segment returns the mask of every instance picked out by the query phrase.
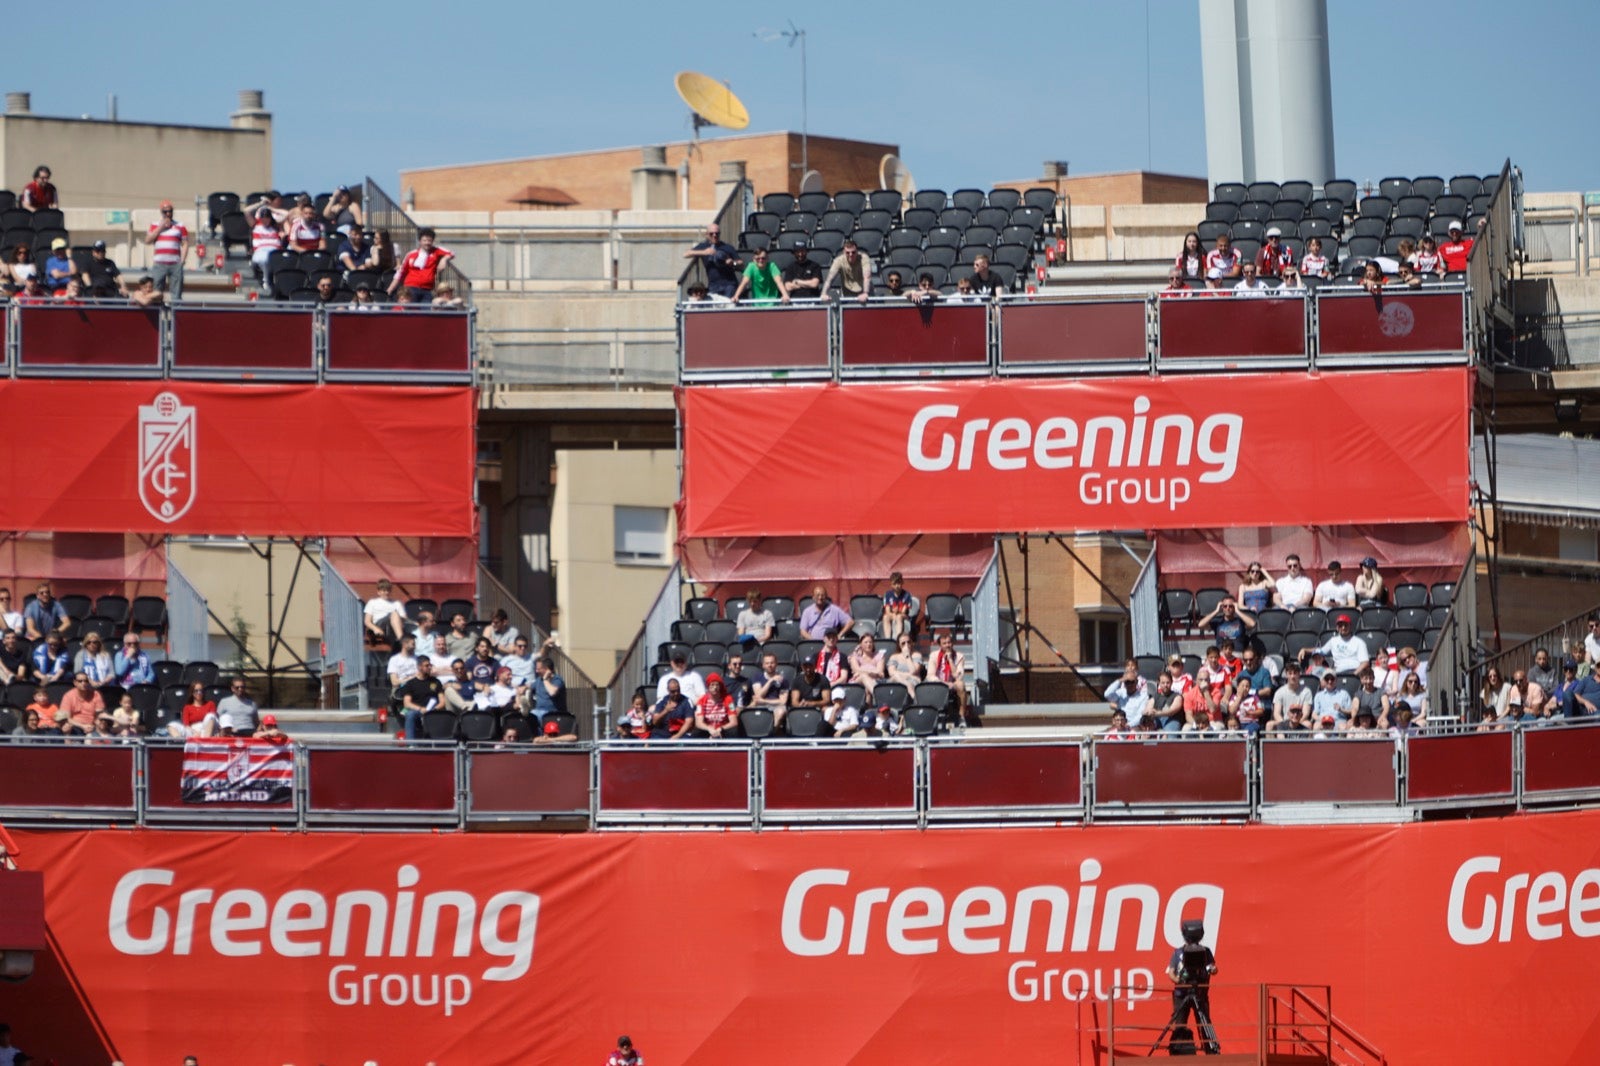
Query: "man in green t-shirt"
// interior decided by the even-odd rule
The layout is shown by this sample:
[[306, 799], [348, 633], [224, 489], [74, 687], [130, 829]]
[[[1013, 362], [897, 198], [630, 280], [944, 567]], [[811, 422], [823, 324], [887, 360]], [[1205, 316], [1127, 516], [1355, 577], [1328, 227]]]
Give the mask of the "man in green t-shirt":
[[755, 252], [754, 261], [747, 265], [732, 298], [736, 303], [748, 288], [753, 302], [768, 303], [780, 299], [784, 304], [790, 302], [789, 292], [778, 267], [769, 261], [768, 251], [763, 249]]

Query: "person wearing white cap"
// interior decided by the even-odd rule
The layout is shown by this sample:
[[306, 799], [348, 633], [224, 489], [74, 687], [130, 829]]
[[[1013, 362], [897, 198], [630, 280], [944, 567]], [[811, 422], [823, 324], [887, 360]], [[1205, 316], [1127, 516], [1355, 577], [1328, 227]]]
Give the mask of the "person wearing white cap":
[[1443, 259], [1446, 271], [1454, 273], [1465, 272], [1474, 242], [1472, 238], [1464, 236], [1462, 224], [1458, 219], [1450, 219], [1447, 224], [1449, 239], [1439, 247], [1439, 252]]
[[1256, 258], [1257, 272], [1262, 279], [1280, 278], [1284, 267], [1293, 265], [1293, 253], [1281, 240], [1281, 228], [1272, 225], [1265, 232], [1266, 242], [1259, 251]]

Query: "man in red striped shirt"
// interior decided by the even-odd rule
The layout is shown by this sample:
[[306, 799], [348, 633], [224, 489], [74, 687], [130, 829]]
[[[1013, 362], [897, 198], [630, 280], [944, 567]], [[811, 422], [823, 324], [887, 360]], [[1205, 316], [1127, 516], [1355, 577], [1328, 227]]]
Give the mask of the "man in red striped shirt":
[[431, 302], [439, 268], [445, 261], [454, 257], [452, 252], [435, 246], [436, 232], [431, 228], [421, 228], [418, 234], [419, 247], [409, 253], [400, 261], [387, 291], [392, 297], [401, 286], [406, 289], [413, 300], [424, 303]]
[[166, 291], [173, 301], [181, 298], [183, 283], [183, 265], [189, 250], [190, 236], [186, 227], [174, 218], [174, 206], [171, 201], [163, 201], [160, 206], [160, 220], [150, 225], [145, 240], [146, 245], [153, 245], [151, 276], [159, 289]]

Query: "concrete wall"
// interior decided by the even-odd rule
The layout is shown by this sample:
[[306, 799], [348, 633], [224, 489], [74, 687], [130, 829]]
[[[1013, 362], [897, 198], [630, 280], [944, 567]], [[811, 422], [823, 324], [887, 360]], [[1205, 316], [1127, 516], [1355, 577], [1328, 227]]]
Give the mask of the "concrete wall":
[[[598, 151], [401, 171], [400, 192], [405, 201], [414, 196], [417, 211], [497, 211], [514, 208], [513, 197], [528, 185], [555, 187], [576, 199], [578, 209], [624, 210], [632, 207], [632, 171], [643, 164], [640, 146]], [[667, 144], [665, 165], [678, 169], [689, 155], [688, 208], [703, 211], [720, 207], [715, 189], [720, 163], [742, 160], [758, 194], [785, 189], [799, 191], [801, 150], [799, 133], [779, 132], [738, 136], [709, 135], [691, 148], [691, 141]], [[809, 166], [823, 174], [825, 188], [876, 188], [882, 155], [899, 151], [897, 146], [814, 136], [809, 137]], [[558, 217], [568, 213], [567, 208], [542, 212]]]
[[152, 208], [168, 198], [181, 208], [214, 191], [232, 191], [242, 195], [270, 187], [272, 176], [271, 130], [198, 127], [56, 118], [31, 115], [0, 115], [0, 185], [19, 193], [40, 164], [50, 166], [63, 208], [81, 207]]
[[[632, 641], [671, 564], [676, 531], [672, 508], [677, 499], [679, 480], [676, 454], [669, 450], [616, 452], [563, 450], [556, 453], [557, 474], [551, 527], [551, 552], [556, 571], [562, 648], [592, 677], [602, 683], [611, 677], [619, 658]], [[668, 561], [662, 564], [617, 563], [614, 551], [614, 507], [618, 505], [666, 508]]]

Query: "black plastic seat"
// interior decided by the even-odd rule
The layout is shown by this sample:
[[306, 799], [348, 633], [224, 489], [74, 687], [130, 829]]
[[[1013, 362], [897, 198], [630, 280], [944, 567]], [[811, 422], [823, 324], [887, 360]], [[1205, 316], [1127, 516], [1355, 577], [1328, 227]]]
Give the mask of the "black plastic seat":
[[1311, 182], [1305, 181], [1286, 181], [1280, 186], [1279, 195], [1279, 201], [1292, 200], [1308, 206], [1314, 198], [1314, 188]]
[[788, 735], [795, 738], [815, 738], [822, 734], [825, 722], [822, 713], [814, 708], [796, 708], [787, 713], [784, 720], [784, 728]]
[[1394, 623], [1395, 613], [1392, 609], [1384, 607], [1369, 607], [1361, 610], [1359, 628], [1368, 630], [1387, 631]]
[[1207, 204], [1205, 216], [1205, 221], [1218, 221], [1231, 223], [1238, 217], [1240, 205], [1226, 201], [1213, 201]]
[[676, 621], [672, 624], [671, 631], [673, 641], [691, 645], [705, 641], [705, 624], [686, 619]]
[[1401, 608], [1395, 611], [1391, 628], [1416, 630], [1420, 631], [1429, 628], [1432, 623], [1429, 609], [1421, 606]]
[[950, 207], [940, 212], [938, 222], [939, 226], [963, 230], [973, 224], [973, 211], [958, 207]]
[[784, 596], [772, 596], [766, 598], [764, 602], [767, 609], [772, 611], [775, 620], [780, 621], [796, 618], [795, 603], [792, 597]]
[[1412, 184], [1410, 179], [1402, 177], [1387, 177], [1380, 180], [1378, 188], [1378, 194], [1391, 200], [1395, 200], [1412, 194]]
[[842, 190], [834, 192], [833, 199], [833, 210], [849, 212], [853, 216], [859, 216], [867, 207], [867, 195], [865, 191], [859, 190]]
[[929, 247], [945, 246], [959, 248], [962, 244], [963, 230], [951, 227], [938, 226], [927, 232], [927, 243]]
[[[1472, 175], [1458, 175], [1450, 179], [1447, 191], [1449, 195], [1470, 200], [1473, 197], [1486, 192], [1492, 195], [1493, 189], [1486, 189], [1484, 180]], [[1498, 178], [1494, 178], [1495, 184], [1498, 185]]]
[[1446, 186], [1444, 179], [1436, 176], [1420, 176], [1412, 179], [1411, 188], [1412, 195], [1423, 197], [1431, 202], [1444, 193]]
[[454, 712], [439, 708], [421, 714], [420, 725], [425, 738], [429, 740], [456, 740], [458, 721]]
[[830, 210], [821, 216], [818, 223], [817, 230], [830, 230], [849, 235], [854, 229], [856, 224], [856, 215], [848, 211]]
[[220, 672], [219, 666], [215, 662], [198, 660], [186, 663], [184, 667], [181, 682], [186, 686], [197, 682], [207, 686], [218, 683]]
[[1264, 222], [1271, 219], [1274, 205], [1266, 202], [1250, 201], [1240, 205], [1236, 223], [1245, 221], [1256, 222]]
[[928, 208], [914, 207], [904, 211], [901, 221], [903, 227], [925, 233], [934, 228], [938, 225], [938, 213]]
[[703, 625], [719, 617], [720, 607], [714, 599], [706, 598], [692, 598], [685, 603], [682, 618], [699, 622]]
[[718, 666], [722, 664], [726, 657], [727, 647], [726, 643], [702, 642], [693, 646], [693, 664], [697, 666], [704, 665]]
[[1223, 588], [1215, 587], [1209, 587], [1198, 590], [1194, 593], [1194, 616], [1196, 620], [1201, 619], [1213, 612], [1222, 601], [1230, 595], [1229, 591]]
[[915, 192], [912, 197], [913, 208], [930, 210], [936, 212], [942, 211], [948, 204], [948, 196], [945, 191], [937, 189], [926, 189]]
[[760, 203], [762, 212], [772, 214], [780, 218], [795, 208], [795, 197], [787, 191], [766, 193], [761, 199]]
[[902, 712], [910, 703], [912, 695], [910, 689], [902, 683], [885, 681], [877, 683], [873, 692], [873, 701], [876, 705], [889, 707], [896, 712]]
[[1419, 583], [1403, 583], [1393, 587], [1391, 591], [1391, 602], [1395, 609], [1424, 607], [1428, 606], [1430, 601], [1430, 594], [1427, 586]]
[[811, 212], [797, 209], [784, 217], [780, 233], [800, 233], [808, 235], [817, 228], [819, 216]]
[[1255, 632], [1260, 633], [1267, 633], [1286, 634], [1291, 630], [1293, 616], [1290, 612], [1281, 608], [1269, 607], [1255, 614], [1256, 622]]
[[1452, 602], [1456, 587], [1456, 582], [1441, 582], [1431, 586], [1429, 594], [1429, 604], [1434, 607], [1448, 607]]
[[953, 697], [950, 686], [941, 681], [924, 681], [917, 685], [912, 695], [914, 705], [932, 707], [942, 714], [948, 707]]
[[783, 219], [787, 213], [781, 215], [767, 211], [753, 213], [747, 218], [746, 229], [764, 233], [770, 238], [775, 238], [782, 228]]
[[499, 724], [495, 714], [486, 710], [472, 710], [461, 713], [458, 721], [458, 733], [461, 740], [468, 742], [490, 742], [500, 739]]
[[1241, 204], [1250, 198], [1247, 186], [1241, 183], [1219, 183], [1215, 188], [1213, 195], [1214, 200]]
[[1019, 225], [1028, 226], [1036, 235], [1045, 231], [1047, 221], [1050, 217], [1043, 208], [1026, 203], [1012, 211], [1010, 221], [1012, 225]]
[[914, 736], [924, 737], [933, 735], [938, 731], [941, 710], [932, 706], [917, 705], [906, 708], [902, 713], [902, 720], [905, 733]]
[[[1009, 212], [1024, 203], [1024, 194], [1014, 189], [1004, 188], [990, 189], [987, 198], [987, 203], [990, 208], [999, 209]], [[1040, 192], [1049, 194], [1049, 203], [1042, 206], [1047, 211], [1054, 207], [1054, 191], [1047, 189], [1036, 189], [1029, 192]]]
[[753, 708], [743, 709], [739, 714], [738, 726], [744, 737], [751, 739], [765, 739], [773, 734], [775, 726], [775, 716], [773, 711], [767, 708]]
[[1326, 626], [1326, 615], [1322, 608], [1314, 607], [1302, 607], [1293, 611], [1289, 631], [1291, 635], [1303, 633], [1318, 635], [1322, 633]]
[[92, 615], [81, 620], [78, 629], [79, 639], [86, 638], [91, 632], [101, 637], [103, 642], [109, 647], [114, 641], [118, 627], [116, 622], [109, 618], [102, 616]]
[[796, 198], [794, 207], [792, 212], [803, 212], [815, 215], [819, 215], [831, 208], [832, 198], [829, 193], [820, 191], [803, 192]]
[[903, 196], [897, 189], [878, 189], [867, 193], [867, 209], [887, 212], [892, 217], [898, 216], [903, 207]]

